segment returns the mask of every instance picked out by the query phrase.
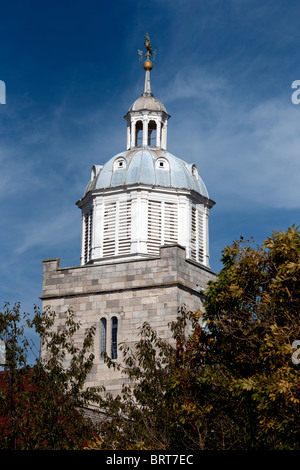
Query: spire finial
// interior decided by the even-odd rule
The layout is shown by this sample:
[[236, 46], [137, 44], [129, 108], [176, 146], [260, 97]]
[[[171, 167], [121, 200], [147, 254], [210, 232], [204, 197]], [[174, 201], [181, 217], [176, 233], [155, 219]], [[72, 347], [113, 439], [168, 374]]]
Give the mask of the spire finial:
[[151, 59], [155, 60], [156, 51], [153, 51], [152, 48], [149, 35], [147, 32], [144, 37], [145, 42], [144, 43], [146, 50], [145, 54], [142, 50], [138, 50], [138, 52], [140, 56], [140, 60], [144, 60], [143, 65], [143, 67], [145, 71], [145, 76], [144, 93], [142, 94], [152, 95], [151, 90], [150, 71], [153, 67], [153, 63]]

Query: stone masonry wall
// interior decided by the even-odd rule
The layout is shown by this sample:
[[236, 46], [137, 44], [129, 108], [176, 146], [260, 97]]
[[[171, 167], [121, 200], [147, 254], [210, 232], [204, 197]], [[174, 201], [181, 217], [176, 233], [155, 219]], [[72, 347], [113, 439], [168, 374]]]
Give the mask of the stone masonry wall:
[[[63, 324], [66, 310], [70, 306], [83, 326], [78, 335], [78, 341], [82, 341], [84, 329], [92, 325], [96, 325], [96, 331], [94, 348], [95, 360], [92, 372], [89, 374], [87, 386], [104, 385], [108, 391], [115, 393], [120, 389], [121, 379], [121, 373], [107, 368], [100, 358], [100, 321], [103, 316], [109, 321], [113, 315], [118, 318], [118, 343], [123, 342], [132, 346], [138, 339], [139, 327], [145, 322], [149, 322], [157, 331], [160, 336], [166, 338], [170, 337], [168, 323], [176, 318], [180, 306], [185, 305], [187, 310], [195, 311], [202, 307], [200, 288], [204, 288], [209, 280], [214, 278], [214, 274], [208, 269], [185, 259], [185, 249], [177, 245], [161, 247], [160, 256], [155, 258], [99, 265], [89, 265], [67, 268], [60, 268], [60, 258], [43, 261], [43, 293], [42, 297], [43, 307], [49, 306], [57, 313], [57, 325]], [[118, 361], [122, 358], [118, 353]], [[108, 337], [110, 332], [108, 327]]]

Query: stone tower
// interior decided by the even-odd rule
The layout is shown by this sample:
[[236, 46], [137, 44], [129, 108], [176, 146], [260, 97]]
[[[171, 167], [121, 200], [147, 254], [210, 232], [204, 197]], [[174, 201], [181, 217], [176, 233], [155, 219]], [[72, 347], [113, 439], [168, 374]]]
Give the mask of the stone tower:
[[65, 310], [71, 306], [83, 329], [96, 324], [96, 332], [94, 349], [95, 359], [93, 370], [89, 376], [87, 385], [104, 385], [108, 391], [118, 392], [121, 382], [120, 373], [107, 368], [100, 356], [104, 350], [114, 359], [119, 359], [118, 343], [125, 342], [131, 346], [136, 341], [140, 326], [148, 321], [157, 331], [161, 337], [169, 337], [168, 323], [176, 318], [179, 308], [184, 304], [188, 310], [197, 311], [202, 305], [202, 292], [208, 281], [215, 277], [209, 266], [209, 237], [208, 224], [209, 212], [214, 203], [210, 198], [195, 164], [189, 164], [167, 151], [167, 125], [170, 117], [162, 103], [152, 95], [150, 73], [153, 66], [150, 39], [145, 35], [146, 54], [139, 51], [144, 60], [145, 79], [143, 93], [132, 105], [125, 116], [127, 123], [127, 149], [113, 157], [103, 165], [93, 165], [91, 173], [91, 178], [82, 197], [77, 203], [82, 215], [82, 238], [80, 266], [65, 268], [60, 267], [60, 258], [43, 261], [43, 308], [50, 306], [57, 314], [57, 326], [63, 324]]

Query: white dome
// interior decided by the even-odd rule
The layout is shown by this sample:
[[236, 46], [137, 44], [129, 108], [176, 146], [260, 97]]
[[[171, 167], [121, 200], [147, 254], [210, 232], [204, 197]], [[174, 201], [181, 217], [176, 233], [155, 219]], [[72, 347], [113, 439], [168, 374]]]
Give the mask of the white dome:
[[154, 96], [143, 94], [133, 103], [129, 110], [129, 112], [134, 111], [138, 111], [148, 109], [146, 110], [155, 111], [162, 111], [166, 113], [167, 113], [165, 106], [157, 99]]
[[153, 186], [193, 190], [205, 197], [209, 198], [208, 192], [204, 183], [197, 171], [196, 165], [192, 164], [188, 164], [165, 150], [147, 147], [148, 148], [137, 148], [125, 151], [115, 156], [102, 166], [93, 166], [92, 177], [85, 191], [85, 195], [90, 191], [121, 186], [136, 184], [145, 184]]

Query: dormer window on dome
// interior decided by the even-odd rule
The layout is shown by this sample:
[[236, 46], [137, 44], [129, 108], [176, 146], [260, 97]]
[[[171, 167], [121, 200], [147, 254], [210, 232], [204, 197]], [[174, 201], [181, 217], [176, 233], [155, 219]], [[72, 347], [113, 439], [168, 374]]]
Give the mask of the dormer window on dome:
[[126, 167], [126, 159], [124, 158], [119, 158], [115, 160], [113, 168], [115, 172], [115, 170], [125, 169]]
[[156, 168], [158, 169], [165, 170], [169, 170], [169, 163], [167, 159], [163, 158], [158, 158], [156, 161]]
[[195, 164], [193, 164], [192, 167], [192, 174], [197, 180], [198, 178], [198, 170]]
[[93, 165], [91, 172], [91, 180], [95, 180], [94, 179], [99, 172], [104, 167], [101, 165]]

